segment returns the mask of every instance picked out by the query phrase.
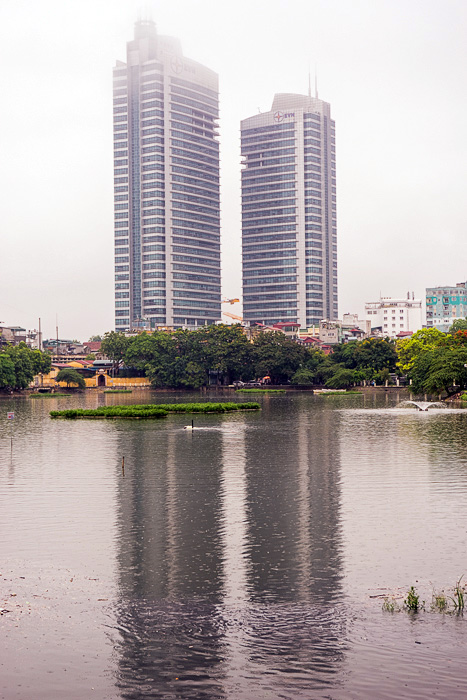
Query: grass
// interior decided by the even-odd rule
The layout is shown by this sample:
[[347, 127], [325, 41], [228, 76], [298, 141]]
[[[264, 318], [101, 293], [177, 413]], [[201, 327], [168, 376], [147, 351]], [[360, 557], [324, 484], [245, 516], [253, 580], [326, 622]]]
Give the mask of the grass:
[[225, 403], [219, 402], [215, 403], [158, 404], [105, 406], [95, 409], [71, 409], [60, 411], [50, 411], [51, 418], [66, 418], [70, 419], [85, 418], [163, 418], [169, 413], [217, 413], [242, 410], [260, 410], [260, 405], [254, 402], [240, 403], [229, 402]]
[[287, 391], [284, 389], [275, 389], [255, 388], [251, 388], [243, 389], [241, 388], [236, 390], [237, 393], [284, 393]]
[[46, 398], [65, 397], [69, 397], [73, 394], [54, 392], [56, 393], [33, 393], [29, 395], [32, 398]]
[[455, 609], [458, 611], [463, 611], [464, 609], [465, 602], [464, 600], [465, 596], [463, 587], [461, 585], [461, 581], [463, 577], [461, 576], [457, 582], [454, 588], [454, 596], [452, 599], [454, 603]]
[[399, 608], [397, 605], [396, 601], [392, 598], [386, 597], [383, 602], [382, 607], [383, 610], [387, 612], [395, 612], [399, 610]]
[[460, 395], [460, 400], [463, 401], [467, 401], [467, 393]]
[[108, 389], [110, 390], [106, 390], [102, 393], [109, 394], [131, 394], [132, 392], [132, 390], [126, 389]]
[[432, 607], [440, 612], [446, 612], [449, 607], [449, 601], [443, 590], [440, 592], [433, 592], [433, 598]]

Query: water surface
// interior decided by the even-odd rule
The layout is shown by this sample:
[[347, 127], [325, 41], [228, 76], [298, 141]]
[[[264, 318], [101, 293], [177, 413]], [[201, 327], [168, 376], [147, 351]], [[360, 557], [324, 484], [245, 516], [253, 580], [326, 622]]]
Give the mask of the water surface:
[[[407, 396], [396, 393], [324, 397], [301, 393], [259, 396], [262, 412], [195, 416], [195, 431], [184, 431], [192, 416], [170, 416], [163, 421], [121, 420], [66, 421], [49, 419], [48, 412], [57, 407], [199, 399], [199, 395], [148, 393], [114, 396], [88, 393], [71, 399], [0, 399], [0, 599], [2, 640], [0, 644], [0, 698], [32, 699], [129, 698], [272, 699], [281, 698], [465, 698], [462, 667], [467, 633], [463, 615], [443, 615], [430, 610], [432, 589], [450, 589], [467, 568], [464, 542], [467, 529], [467, 461], [465, 450], [467, 412], [450, 409], [421, 412], [396, 407]], [[402, 598], [413, 584], [427, 602], [426, 611], [415, 615], [383, 612], [381, 595], [391, 593]], [[14, 409], [15, 421], [5, 418]]]

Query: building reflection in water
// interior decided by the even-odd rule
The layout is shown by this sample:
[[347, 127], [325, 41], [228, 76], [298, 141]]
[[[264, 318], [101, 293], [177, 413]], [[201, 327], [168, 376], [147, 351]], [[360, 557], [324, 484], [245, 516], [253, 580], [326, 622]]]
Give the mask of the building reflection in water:
[[205, 427], [188, 434], [179, 423], [149, 429], [144, 424], [121, 431], [122, 447], [126, 455], [126, 473], [120, 488], [120, 543], [121, 597], [117, 612], [119, 668], [117, 684], [124, 698], [156, 697], [171, 698], [251, 698], [252, 683], [269, 697], [302, 697], [300, 693], [333, 684], [343, 661], [344, 620], [338, 601], [341, 596], [341, 570], [339, 466], [336, 413], [319, 411], [311, 418], [298, 404], [284, 403], [284, 412], [266, 399], [261, 417], [245, 415], [205, 418]]

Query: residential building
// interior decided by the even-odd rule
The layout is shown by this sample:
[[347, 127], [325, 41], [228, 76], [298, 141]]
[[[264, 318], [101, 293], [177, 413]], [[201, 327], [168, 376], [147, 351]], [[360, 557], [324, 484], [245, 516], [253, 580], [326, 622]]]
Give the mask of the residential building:
[[159, 36], [153, 21], [137, 21], [134, 39], [127, 44], [127, 62], [118, 61], [113, 71], [115, 231], [115, 325], [117, 330], [126, 331], [147, 327], [166, 326], [193, 328], [218, 321], [221, 316], [220, 276], [219, 147], [217, 131], [218, 107], [218, 77], [216, 73], [183, 55], [179, 41], [171, 37]]
[[334, 320], [338, 316], [336, 217], [335, 128], [328, 103], [310, 95], [276, 94], [270, 111], [252, 116], [241, 122], [241, 147], [243, 160], [242, 181], [243, 305], [243, 318], [248, 322], [269, 325], [286, 322], [295, 322], [306, 328], [318, 323], [324, 318]]
[[26, 343], [29, 348], [34, 349], [41, 349], [40, 344], [40, 332], [34, 329], [26, 331], [26, 329], [20, 326], [0, 326], [0, 347], [8, 345], [17, 345], [22, 342]]
[[437, 328], [443, 332], [447, 332], [454, 321], [460, 319], [464, 319], [467, 315], [467, 293], [466, 282], [459, 283], [454, 286], [432, 287], [426, 289], [426, 324], [427, 328]]
[[395, 338], [401, 331], [409, 331], [416, 332], [422, 328], [422, 316], [421, 299], [415, 299], [414, 293], [407, 292], [407, 298], [380, 297], [380, 300], [376, 302], [370, 302], [365, 304], [365, 313], [371, 324], [372, 333], [375, 329], [380, 329], [379, 332], [382, 336]]

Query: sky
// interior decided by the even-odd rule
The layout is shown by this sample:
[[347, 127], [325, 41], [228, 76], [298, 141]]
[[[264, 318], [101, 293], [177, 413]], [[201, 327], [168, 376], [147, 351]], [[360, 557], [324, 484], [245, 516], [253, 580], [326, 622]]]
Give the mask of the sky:
[[405, 296], [409, 290], [424, 301], [426, 286], [454, 284], [467, 280], [467, 130], [466, 126], [467, 4], [464, 0], [253, 0], [215, 2], [211, 0], [2, 0], [0, 4], [1, 126], [0, 149], [0, 323], [35, 329], [41, 317], [44, 338], [55, 336], [57, 321], [60, 337], [83, 340], [113, 329], [113, 241], [112, 66], [126, 57], [126, 42], [132, 38], [134, 23], [140, 16], [151, 16], [159, 33], [179, 38], [185, 55], [218, 72], [220, 83], [221, 201], [223, 295], [241, 298], [240, 120], [270, 109], [275, 92], [307, 93], [309, 68], [317, 71], [319, 98], [329, 102], [336, 123], [339, 313], [363, 313], [365, 302], [378, 300], [380, 296]]

